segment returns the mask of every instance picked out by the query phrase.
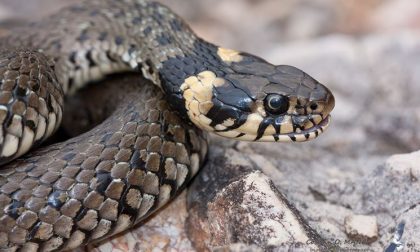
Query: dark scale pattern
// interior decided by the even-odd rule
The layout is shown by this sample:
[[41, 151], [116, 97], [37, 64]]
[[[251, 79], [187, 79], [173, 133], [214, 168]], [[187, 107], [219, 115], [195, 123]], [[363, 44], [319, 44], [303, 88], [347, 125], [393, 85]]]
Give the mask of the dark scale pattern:
[[[199, 167], [206, 153], [205, 142], [190, 126], [185, 125], [173, 113], [168, 111], [164, 101], [153, 100], [145, 102], [149, 97], [161, 97], [147, 88], [145, 90], [131, 90], [132, 96], [120, 89], [115, 90], [110, 98], [104, 101], [109, 110], [115, 111], [111, 117], [89, 133], [61, 144], [42, 149], [8, 165], [0, 171], [0, 226], [0, 249], [52, 250], [76, 247], [89, 241], [105, 237], [121, 231], [143, 219], [174, 196]], [[2, 54], [0, 58], [1, 91], [0, 96], [0, 153], [2, 162], [24, 154], [32, 145], [40, 143], [55, 130], [61, 120], [63, 94], [76, 91], [90, 82], [99, 80], [109, 74], [125, 71], [142, 71], [145, 77], [160, 85], [159, 68], [169, 58], [183, 56], [192, 50], [196, 38], [187, 25], [167, 8], [159, 4], [146, 0], [87, 0], [80, 4], [69, 7], [46, 19], [11, 32], [9, 37], [1, 39], [0, 43], [3, 49], [26, 48], [42, 51], [46, 56], [37, 53], [27, 52]]]
[[101, 125], [79, 137], [32, 153], [24, 158], [6, 166], [0, 172], [0, 249], [28, 248], [33, 250], [62, 249], [70, 249], [93, 240], [106, 237], [124, 230], [145, 218], [175, 195], [194, 174], [205, 157], [206, 141], [195, 129], [183, 123], [168, 107], [161, 94], [155, 88], [148, 85], [141, 88], [132, 82], [137, 76], [119, 84], [108, 92], [114, 95], [119, 90], [119, 101], [115, 101], [115, 112]]
[[28, 51], [21, 51], [19, 52], [6, 52], [0, 53], [0, 122], [2, 126], [0, 129], [0, 164], [4, 164], [29, 150], [32, 145], [36, 145], [40, 143], [53, 133], [58, 126], [62, 116], [63, 102], [63, 91], [57, 81], [55, 74], [51, 65], [45, 57], [39, 53]]
[[[160, 76], [163, 91], [167, 94], [170, 105], [180, 112], [183, 118], [188, 118], [184, 100], [180, 86], [184, 83], [185, 79], [191, 76], [194, 76], [206, 70], [212, 71], [219, 77], [223, 77], [232, 71], [227, 63], [223, 62], [217, 55], [217, 51], [218, 47], [212, 44], [206, 42], [200, 39], [194, 42], [194, 47], [189, 55], [172, 57], [164, 62], [160, 71]], [[217, 89], [215, 89], [214, 102], [217, 103]], [[226, 87], [232, 91], [232, 86], [229, 82]], [[219, 120], [222, 121], [227, 118], [225, 117]]]
[[[99, 79], [111, 73], [137, 70], [143, 66], [146, 77], [159, 84], [157, 71], [161, 64], [169, 58], [179, 56], [183, 56], [193, 50], [196, 36], [183, 21], [165, 6], [148, 0], [129, 0], [125, 1], [103, 0], [86, 0], [78, 5], [67, 7], [54, 15], [34, 24], [30, 28], [20, 28], [10, 34], [13, 34], [0, 42], [3, 47], [21, 47], [40, 48], [46, 54], [56, 60], [55, 69], [59, 80], [63, 85], [64, 92], [75, 91], [90, 81]], [[150, 60], [151, 64], [145, 64], [146, 60]]]

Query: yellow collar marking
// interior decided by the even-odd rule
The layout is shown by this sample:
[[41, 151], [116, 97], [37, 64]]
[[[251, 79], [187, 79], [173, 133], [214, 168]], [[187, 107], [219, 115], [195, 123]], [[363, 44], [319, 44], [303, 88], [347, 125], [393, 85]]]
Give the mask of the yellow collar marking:
[[212, 120], [205, 115], [210, 111], [213, 106], [212, 98], [213, 96], [213, 88], [221, 86], [225, 84], [225, 80], [221, 78], [216, 77], [215, 73], [208, 71], [204, 71], [195, 76], [188, 77], [180, 87], [183, 91], [183, 95], [190, 120], [197, 126], [202, 129], [209, 131], [215, 131], [210, 125]]
[[230, 49], [223, 48], [219, 47], [217, 53], [220, 58], [224, 61], [228, 63], [234, 62], [238, 62], [242, 61], [243, 57], [240, 54], [240, 52]]

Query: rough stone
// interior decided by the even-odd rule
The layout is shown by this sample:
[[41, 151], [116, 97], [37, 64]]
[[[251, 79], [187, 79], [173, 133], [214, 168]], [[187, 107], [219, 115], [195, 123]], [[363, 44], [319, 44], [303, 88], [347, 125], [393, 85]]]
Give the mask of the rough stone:
[[227, 247], [238, 242], [256, 246], [264, 250], [304, 249], [311, 250], [325, 250], [332, 249], [332, 245], [323, 239], [312, 229], [308, 225], [296, 209], [276, 187], [270, 179], [260, 171], [256, 170], [250, 160], [238, 152], [233, 150], [226, 151], [214, 147], [210, 153], [209, 162], [190, 188], [188, 200], [189, 216], [187, 222], [187, 229], [195, 247], [200, 251], [211, 251], [216, 248]]
[[407, 154], [394, 155], [387, 160], [385, 164], [385, 168], [394, 176], [400, 176], [409, 177], [414, 183], [420, 179], [420, 151], [418, 151], [413, 153]]

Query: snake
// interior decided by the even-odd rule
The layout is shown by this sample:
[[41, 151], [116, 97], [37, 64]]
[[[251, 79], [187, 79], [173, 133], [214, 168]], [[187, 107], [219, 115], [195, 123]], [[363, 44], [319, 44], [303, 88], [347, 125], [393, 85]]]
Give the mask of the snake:
[[[198, 37], [184, 21], [166, 6], [149, 0], [86, 0], [62, 9], [50, 16], [24, 26], [12, 28], [8, 34], [0, 39], [0, 165], [0, 250], [5, 251], [46, 251], [69, 250], [91, 242], [101, 240], [123, 231], [142, 221], [177, 195], [205, 163], [208, 149], [207, 131], [229, 139], [260, 142], [303, 142], [316, 138], [329, 126], [335, 102], [333, 94], [328, 88], [300, 69], [286, 65], [274, 65], [255, 55], [218, 46]], [[42, 147], [43, 142], [57, 131], [63, 118], [65, 101], [88, 86], [104, 91], [102, 95], [88, 95], [87, 99], [101, 100], [104, 108], [92, 107], [93, 111], [107, 111], [104, 121], [85, 133], [65, 141]], [[118, 77], [111, 87], [101, 81], [119, 73], [136, 74], [134, 78]], [[80, 112], [86, 112], [88, 108], [76, 107]], [[150, 84], [135, 80], [145, 78]]]

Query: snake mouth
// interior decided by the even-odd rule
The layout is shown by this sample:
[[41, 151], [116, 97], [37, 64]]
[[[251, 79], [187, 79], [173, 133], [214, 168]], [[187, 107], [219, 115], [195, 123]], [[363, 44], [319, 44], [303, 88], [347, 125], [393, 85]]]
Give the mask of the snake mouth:
[[254, 134], [245, 134], [238, 132], [234, 130], [227, 132], [214, 132], [218, 135], [244, 141], [272, 142], [304, 142], [312, 140], [316, 138], [320, 135], [329, 127], [331, 120], [331, 115], [328, 115], [321, 121], [317, 124], [311, 127], [304, 130], [299, 131], [299, 133], [295, 132], [288, 133], [282, 134], [273, 134], [265, 135], [257, 139], [257, 136]]
[[291, 133], [287, 135], [293, 143], [294, 142], [303, 142], [315, 139], [316, 138], [321, 134], [329, 127], [331, 120], [331, 115], [329, 115], [323, 119], [320, 123], [312, 127], [302, 131], [298, 133]]
[[299, 133], [295, 132], [285, 134], [281, 134], [267, 135], [258, 140], [259, 141], [268, 142], [266, 141], [285, 142], [304, 142], [315, 139], [316, 138], [320, 135], [329, 127], [331, 120], [331, 115], [327, 115], [322, 121], [315, 125], [307, 129], [300, 131]]

